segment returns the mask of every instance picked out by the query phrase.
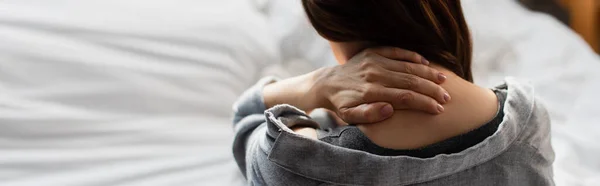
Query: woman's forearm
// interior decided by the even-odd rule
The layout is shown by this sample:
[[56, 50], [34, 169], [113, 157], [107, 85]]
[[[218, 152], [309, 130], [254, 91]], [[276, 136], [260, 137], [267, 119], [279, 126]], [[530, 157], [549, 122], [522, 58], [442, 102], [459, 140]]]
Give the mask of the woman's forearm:
[[446, 78], [442, 73], [422, 63], [423, 57], [413, 52], [397, 48], [382, 47], [374, 49], [368, 49], [356, 55], [345, 64], [332, 67], [321, 68], [308, 74], [288, 79], [267, 85], [262, 89], [263, 103], [268, 108], [281, 104], [288, 104], [307, 112], [320, 108], [325, 108], [336, 112], [338, 116], [348, 123], [360, 124], [380, 122], [390, 117], [394, 109], [399, 110], [405, 109], [425, 111], [434, 114], [439, 114], [443, 112], [443, 107], [439, 104], [445, 104], [450, 100], [450, 96], [439, 84], [443, 83]]
[[268, 108], [281, 104], [288, 104], [296, 107], [306, 112], [309, 112], [322, 106], [319, 102], [319, 97], [314, 93], [318, 92], [314, 90], [316, 80], [319, 74], [324, 69], [320, 69], [304, 75], [303, 75], [287, 79], [266, 85], [263, 90], [263, 95], [265, 106]]

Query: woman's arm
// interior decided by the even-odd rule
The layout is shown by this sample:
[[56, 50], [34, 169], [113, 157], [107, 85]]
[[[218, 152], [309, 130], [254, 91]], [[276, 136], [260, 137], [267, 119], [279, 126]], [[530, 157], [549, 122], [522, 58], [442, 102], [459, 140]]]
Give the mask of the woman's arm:
[[[315, 71], [308, 74], [288, 79], [264, 86], [264, 102], [267, 108], [280, 104], [289, 104], [308, 112], [320, 108], [324, 108], [334, 111], [347, 122], [357, 124], [378, 122], [389, 118], [394, 110], [401, 110], [406, 109], [419, 110], [435, 114], [443, 113], [443, 104], [447, 103], [450, 98], [447, 92], [438, 85], [447, 79], [442, 73], [421, 63], [424, 58], [413, 52], [396, 48], [380, 48], [366, 50], [358, 54], [346, 64], [334, 67], [324, 68]], [[399, 62], [390, 59], [402, 60], [408, 62]]]
[[[291, 132], [290, 127], [308, 136], [314, 136], [314, 128], [318, 128], [318, 124], [311, 120], [301, 111], [294, 107], [304, 110], [312, 110], [318, 108], [325, 108], [334, 110], [348, 122], [357, 123], [368, 123], [372, 121], [381, 120], [377, 107], [381, 108], [387, 105], [392, 106], [396, 109], [412, 109], [425, 110], [435, 113], [440, 113], [436, 106], [447, 101], [443, 96], [446, 92], [437, 84], [444, 81], [439, 72], [425, 65], [391, 60], [385, 57], [415, 61], [421, 61], [422, 57], [399, 49], [391, 48], [385, 48], [374, 50], [368, 50], [356, 56], [353, 62], [335, 67], [321, 69], [305, 75], [280, 81], [267, 78], [262, 80], [243, 94], [234, 105], [234, 118], [235, 138], [233, 146], [234, 156], [239, 167], [250, 182], [252, 176], [259, 174], [256, 166], [265, 165], [271, 147], [281, 130]], [[290, 126], [283, 126], [276, 121], [281, 118], [288, 119], [293, 118], [296, 122], [288, 122]], [[287, 105], [277, 106], [265, 113], [266, 109], [281, 104], [289, 104], [296, 107]]]

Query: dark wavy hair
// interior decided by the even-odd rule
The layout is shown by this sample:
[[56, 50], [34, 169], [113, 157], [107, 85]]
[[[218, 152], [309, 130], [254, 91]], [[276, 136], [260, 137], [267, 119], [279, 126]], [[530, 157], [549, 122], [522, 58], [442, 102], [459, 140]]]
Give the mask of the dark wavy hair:
[[359, 41], [369, 43], [370, 46], [392, 46], [414, 51], [422, 55], [429, 60], [450, 70], [466, 80], [473, 82], [471, 69], [472, 53], [472, 45], [469, 30], [462, 9], [460, 0], [302, 0], [303, 6], [311, 23], [319, 34], [330, 41], [343, 42]]

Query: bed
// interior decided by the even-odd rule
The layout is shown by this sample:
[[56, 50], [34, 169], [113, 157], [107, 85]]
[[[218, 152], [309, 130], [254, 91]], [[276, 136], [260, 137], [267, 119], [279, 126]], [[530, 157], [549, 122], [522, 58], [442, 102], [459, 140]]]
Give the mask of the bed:
[[[0, 185], [209, 185], [243, 185], [243, 179], [232, 158], [230, 147], [232, 138], [231, 105], [242, 91], [264, 75], [290, 76], [335, 63], [324, 42], [308, 26], [296, 1], [242, 0], [183, 0], [179, 1], [131, 0], [80, 1], [76, 0], [2, 0], [0, 4]], [[600, 66], [598, 58], [582, 40], [567, 28], [548, 16], [528, 11], [511, 0], [463, 0], [474, 36], [477, 84], [489, 86], [499, 82], [506, 75], [528, 78], [536, 84], [537, 92], [551, 110], [553, 121], [553, 142], [557, 155], [555, 174], [557, 185], [600, 185], [600, 146], [593, 143], [596, 136], [600, 135], [600, 101], [595, 96], [600, 89], [597, 72]]]
[[0, 2], [0, 185], [62, 186], [75, 185], [241, 185], [242, 178], [232, 158], [230, 145], [233, 137], [230, 115], [231, 106], [239, 94], [261, 77], [260, 70], [279, 61], [274, 40], [268, 39], [270, 34], [264, 16], [257, 12], [248, 1], [234, 0], [204, 1], [174, 1], [120, 0], [98, 1], [59, 0], [52, 1], [6, 0]]

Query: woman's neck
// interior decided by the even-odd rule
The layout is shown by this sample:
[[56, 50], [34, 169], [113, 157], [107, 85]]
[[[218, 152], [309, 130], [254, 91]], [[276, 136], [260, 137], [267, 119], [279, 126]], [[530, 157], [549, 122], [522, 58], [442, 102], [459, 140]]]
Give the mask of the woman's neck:
[[444, 113], [437, 115], [433, 115], [422, 112], [407, 110], [397, 110], [391, 118], [382, 122], [371, 124], [360, 125], [359, 129], [376, 144], [385, 148], [398, 149], [415, 149], [439, 142], [458, 135], [463, 134], [480, 127], [494, 118], [497, 112], [498, 106], [498, 102], [496, 96], [493, 91], [478, 86], [461, 78], [450, 71], [435, 65], [431, 66], [446, 74], [448, 78], [441, 86], [446, 89], [452, 98], [450, 102], [444, 105], [445, 109]]

